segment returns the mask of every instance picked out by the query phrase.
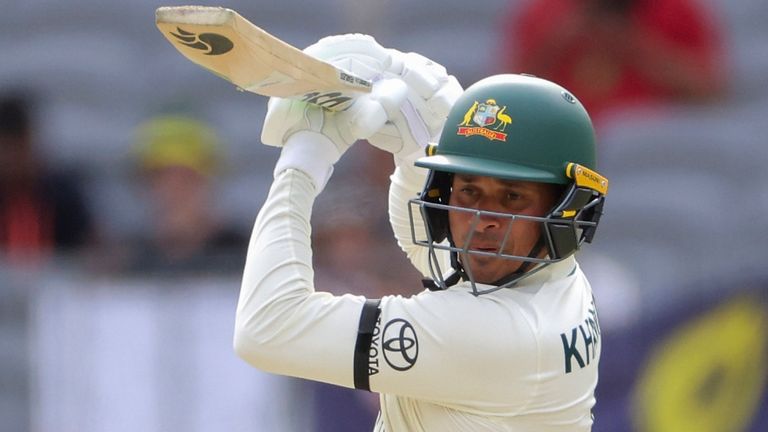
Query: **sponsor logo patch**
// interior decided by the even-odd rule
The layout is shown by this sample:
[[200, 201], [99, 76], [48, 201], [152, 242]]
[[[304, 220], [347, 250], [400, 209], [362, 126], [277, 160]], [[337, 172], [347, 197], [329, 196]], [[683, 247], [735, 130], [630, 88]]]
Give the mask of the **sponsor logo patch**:
[[386, 324], [382, 333], [382, 346], [385, 360], [389, 366], [398, 371], [405, 371], [413, 367], [417, 360], [419, 350], [417, 337], [414, 328], [407, 320], [397, 318], [390, 321]]

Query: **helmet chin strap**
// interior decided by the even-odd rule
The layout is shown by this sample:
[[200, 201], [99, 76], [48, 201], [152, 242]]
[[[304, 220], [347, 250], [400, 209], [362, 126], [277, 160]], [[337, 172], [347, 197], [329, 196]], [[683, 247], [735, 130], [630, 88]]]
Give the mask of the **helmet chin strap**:
[[431, 278], [422, 279], [423, 286], [431, 291], [438, 291], [446, 289], [456, 284], [462, 280], [468, 280], [468, 277], [463, 267], [458, 259], [458, 254], [455, 252], [450, 252], [451, 266], [454, 270], [448, 277], [442, 278], [443, 285], [441, 285]]

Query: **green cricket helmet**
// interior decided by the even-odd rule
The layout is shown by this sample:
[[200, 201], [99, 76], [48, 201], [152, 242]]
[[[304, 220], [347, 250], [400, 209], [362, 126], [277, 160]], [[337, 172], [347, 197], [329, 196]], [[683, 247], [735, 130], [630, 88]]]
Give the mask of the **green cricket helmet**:
[[[506, 74], [488, 77], [467, 88], [450, 111], [438, 144], [429, 146], [427, 156], [417, 160], [416, 165], [430, 170], [425, 187], [418, 199], [411, 200], [412, 210], [417, 207], [427, 228], [427, 239], [412, 238], [416, 243], [430, 248], [432, 274], [439, 288], [444, 288], [462, 278], [471, 279], [471, 270], [462, 268], [459, 255], [475, 253], [526, 262], [516, 273], [495, 284], [497, 288], [474, 293], [479, 294], [514, 285], [517, 281], [549, 264], [566, 258], [574, 253], [584, 241], [591, 242], [598, 224], [608, 186], [608, 180], [596, 172], [595, 135], [589, 115], [579, 101], [568, 91], [555, 83], [529, 75]], [[504, 253], [505, 240], [496, 253], [458, 248], [452, 241], [448, 221], [448, 211], [471, 211], [477, 220], [487, 212], [476, 209], [464, 209], [449, 205], [453, 174], [465, 174], [562, 185], [563, 192], [557, 204], [542, 218], [511, 214], [505, 216], [512, 220], [533, 220], [542, 223], [541, 237], [528, 256], [517, 256]], [[450, 251], [453, 273], [448, 280], [444, 279], [435, 253], [436, 249]], [[541, 259], [541, 250], [546, 250], [546, 256]]]

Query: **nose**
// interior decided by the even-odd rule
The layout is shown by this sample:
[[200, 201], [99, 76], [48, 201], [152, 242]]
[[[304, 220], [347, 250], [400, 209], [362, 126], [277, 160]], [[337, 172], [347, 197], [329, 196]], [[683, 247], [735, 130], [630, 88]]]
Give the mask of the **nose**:
[[501, 217], [489, 214], [485, 211], [479, 211], [476, 215], [476, 219], [475, 230], [478, 232], [485, 232], [491, 230], [499, 229], [502, 224]]

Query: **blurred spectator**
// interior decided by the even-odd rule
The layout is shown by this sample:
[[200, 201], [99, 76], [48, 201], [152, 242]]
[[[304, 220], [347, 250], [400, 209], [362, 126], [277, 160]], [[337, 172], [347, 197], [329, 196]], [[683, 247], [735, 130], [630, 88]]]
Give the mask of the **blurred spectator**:
[[572, 91], [582, 102], [596, 121], [610, 109], [675, 101], [700, 102], [713, 100], [721, 96], [724, 86], [723, 57], [719, 30], [709, 11], [696, 0], [530, 0], [505, 21], [505, 41], [510, 43], [504, 66], [507, 71], [529, 73], [555, 81]]
[[213, 130], [201, 122], [184, 116], [164, 115], [152, 119], [139, 126], [137, 135], [136, 152], [141, 184], [146, 193], [150, 212], [149, 219], [151, 225], [146, 231], [147, 236], [140, 238], [134, 248], [129, 264], [129, 271], [156, 273], [199, 272], [220, 272], [240, 271], [243, 265], [247, 242], [245, 235], [237, 230], [226, 226], [215, 212], [216, 206], [213, 187], [215, 177], [221, 166], [220, 144]]
[[0, 254], [13, 262], [35, 262], [48, 257], [55, 252], [72, 252], [93, 243], [95, 239], [93, 219], [77, 177], [74, 173], [57, 170], [45, 165], [34, 146], [35, 132], [32, 104], [29, 96], [22, 94], [0, 95]]
[[386, 200], [382, 203], [381, 196], [386, 198], [388, 191], [380, 189], [376, 179], [371, 176], [353, 178], [347, 177], [340, 181], [332, 179], [313, 208], [312, 221], [314, 251], [313, 258], [316, 268], [316, 286], [318, 291], [327, 291], [338, 295], [346, 293], [376, 298], [386, 295], [413, 295], [424, 288], [417, 282], [420, 277], [418, 271], [412, 266], [398, 246], [389, 226], [388, 212]]

